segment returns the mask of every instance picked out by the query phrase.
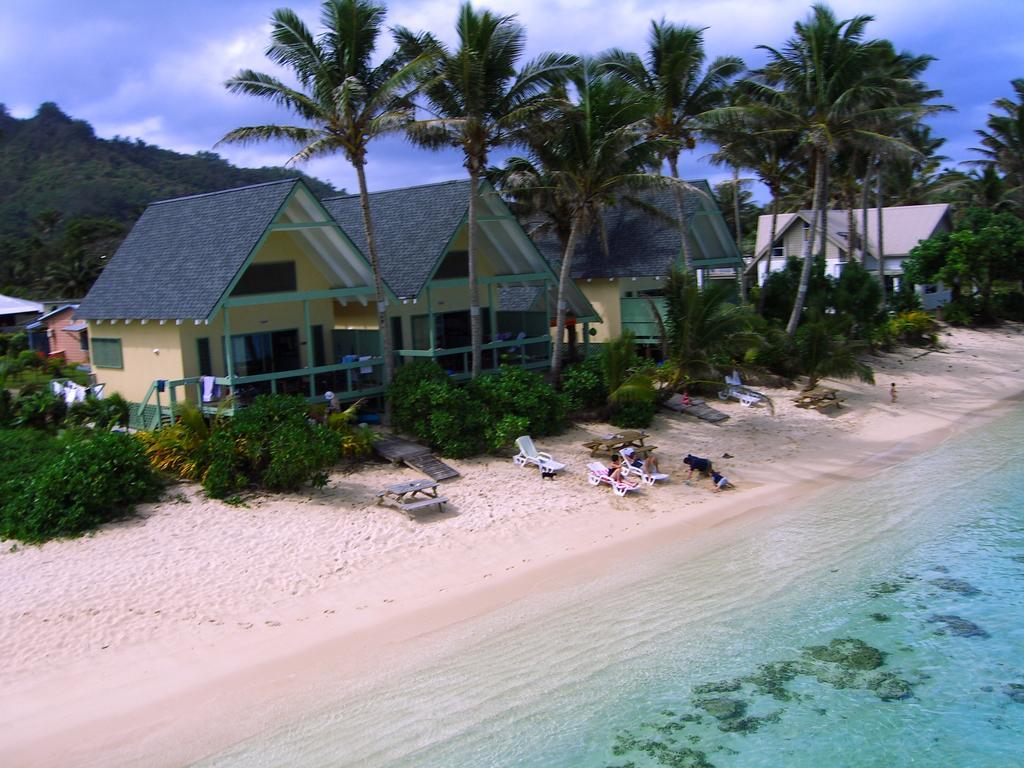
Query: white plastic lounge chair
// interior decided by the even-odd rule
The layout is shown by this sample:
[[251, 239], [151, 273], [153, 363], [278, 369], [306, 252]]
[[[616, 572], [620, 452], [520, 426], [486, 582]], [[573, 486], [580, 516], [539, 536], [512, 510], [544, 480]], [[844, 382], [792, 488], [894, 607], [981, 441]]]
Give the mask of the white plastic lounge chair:
[[743, 385], [739, 372], [734, 370], [732, 374], [725, 377], [726, 387], [719, 391], [718, 395], [721, 400], [727, 400], [731, 398], [738, 400], [743, 406], [748, 407], [758, 404], [766, 399], [763, 395]]
[[646, 473], [641, 462], [641, 466], [637, 466], [633, 463], [631, 456], [629, 460], [624, 460], [622, 464], [622, 473], [623, 477], [627, 477], [631, 475], [636, 475], [642, 483], [648, 486], [653, 486], [656, 481], [666, 481], [670, 478], [668, 474], [658, 472]]
[[535, 446], [530, 436], [520, 436], [515, 442], [520, 451], [513, 459], [514, 463], [519, 467], [530, 465], [536, 466], [543, 472], [556, 472], [565, 468], [565, 464], [554, 460], [549, 453], [538, 451]]
[[614, 480], [611, 476], [609, 469], [603, 464], [599, 462], [592, 462], [588, 464], [588, 483], [593, 486], [596, 486], [603, 483], [611, 486], [615, 494], [619, 496], [624, 496], [630, 491], [639, 490], [641, 486], [639, 483], [635, 484]]

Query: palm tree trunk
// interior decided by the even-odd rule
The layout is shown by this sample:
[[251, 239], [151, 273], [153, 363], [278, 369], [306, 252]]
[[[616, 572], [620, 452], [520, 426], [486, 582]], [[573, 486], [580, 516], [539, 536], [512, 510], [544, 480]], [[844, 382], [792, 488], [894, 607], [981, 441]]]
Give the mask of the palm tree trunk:
[[[676, 202], [678, 222], [685, 270], [689, 275], [694, 273], [693, 259], [688, 236], [688, 228], [685, 215], [684, 194], [679, 185], [674, 185], [674, 193]], [[679, 180], [678, 165], [678, 156], [670, 154], [667, 158], [673, 178]]]
[[[733, 168], [734, 217], [735, 221], [736, 247], [742, 259], [742, 234], [740, 218], [740, 190], [739, 167], [735, 166]], [[743, 267], [742, 266], [737, 269], [737, 280], [739, 293], [741, 301], [744, 305], [748, 303]]]
[[[369, 253], [370, 264], [373, 275], [379, 326], [382, 344], [382, 355], [384, 359], [384, 383], [387, 387], [393, 381], [395, 365], [392, 332], [388, 316], [386, 296], [380, 268], [370, 210], [365, 173], [365, 161], [361, 159], [353, 161], [357, 174], [363, 222]], [[385, 397], [385, 406], [384, 423], [391, 424], [392, 404], [390, 398]]]
[[861, 207], [862, 225], [861, 230], [863, 234], [861, 262], [867, 269], [868, 243], [869, 230], [868, 221], [869, 198], [871, 175], [871, 170], [873, 162], [873, 157], [868, 157], [861, 192]]
[[881, 170], [879, 167], [876, 174], [876, 196], [878, 213], [877, 228], [878, 266], [878, 273], [881, 289], [881, 303], [882, 307], [886, 307], [887, 301], [885, 275], [884, 250], [883, 229], [883, 183]]
[[824, 171], [824, 179], [823, 183], [825, 190], [823, 204], [819, 209], [821, 219], [820, 224], [820, 243], [817, 255], [824, 261], [827, 256], [828, 232], [828, 215], [831, 199], [828, 193], [828, 187], [830, 180], [827, 165]]
[[477, 199], [479, 184], [480, 166], [474, 159], [470, 159], [469, 168], [471, 187], [468, 211], [468, 280], [470, 295], [471, 364], [471, 377], [475, 379], [479, 376], [481, 369], [482, 323], [476, 272]]
[[568, 304], [566, 299], [571, 272], [571, 262], [574, 255], [580, 228], [580, 214], [575, 214], [573, 218], [571, 229], [563, 254], [560, 272], [556, 308], [556, 322], [554, 343], [552, 349], [551, 369], [553, 381], [557, 384], [560, 380], [563, 356], [562, 351], [565, 321]]
[[765, 274], [764, 278], [761, 282], [761, 290], [758, 298], [757, 313], [763, 316], [766, 298], [766, 285], [770, 274], [774, 247], [777, 235], [778, 199], [778, 194], [773, 190], [772, 197], [772, 204], [770, 234], [770, 238], [765, 267]]
[[855, 194], [853, 186], [853, 176], [847, 178], [844, 191], [845, 202], [847, 213], [847, 261], [851, 261], [855, 260], [854, 250], [857, 237], [856, 224], [856, 218], [854, 210], [854, 200]]
[[789, 336], [794, 336], [800, 323], [803, 308], [806, 300], [813, 261], [814, 243], [816, 239], [819, 220], [825, 201], [825, 174], [826, 154], [824, 150], [818, 149], [815, 153], [815, 183], [812, 207], [812, 218], [809, 235], [804, 245], [803, 262], [798, 290], [786, 331]]

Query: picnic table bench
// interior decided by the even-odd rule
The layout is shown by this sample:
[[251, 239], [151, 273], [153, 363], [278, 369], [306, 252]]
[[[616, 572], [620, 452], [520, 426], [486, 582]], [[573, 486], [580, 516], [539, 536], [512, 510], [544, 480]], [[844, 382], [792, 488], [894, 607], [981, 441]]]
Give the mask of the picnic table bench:
[[442, 511], [448, 499], [437, 494], [438, 483], [430, 480], [415, 480], [388, 486], [377, 494], [378, 504], [385, 503], [399, 509], [412, 519], [417, 511], [436, 506], [436, 511]]
[[641, 459], [645, 458], [647, 454], [655, 450], [657, 446], [645, 446], [643, 441], [650, 436], [642, 430], [626, 430], [618, 433], [586, 442], [582, 445], [591, 451], [591, 456], [609, 456], [620, 453], [623, 448], [632, 447], [636, 456]]

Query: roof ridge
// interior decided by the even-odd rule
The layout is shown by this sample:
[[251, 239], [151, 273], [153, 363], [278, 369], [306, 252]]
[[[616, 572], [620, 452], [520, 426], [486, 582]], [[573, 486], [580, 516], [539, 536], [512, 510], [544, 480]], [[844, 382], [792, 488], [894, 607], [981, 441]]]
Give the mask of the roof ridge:
[[[467, 178], [463, 179], [453, 179], [437, 182], [432, 182], [421, 184], [377, 190], [369, 193], [370, 196], [392, 192], [397, 192], [428, 188], [454, 184], [468, 184], [470, 180]], [[351, 194], [338, 195], [325, 198], [321, 198], [321, 202], [328, 202], [340, 200], [345, 200], [359, 197], [359, 193], [349, 193]]]
[[286, 183], [295, 183], [302, 180], [298, 177], [285, 179], [275, 180], [210, 192], [182, 196], [154, 201], [149, 204], [156, 205], [214, 196], [262, 187]]

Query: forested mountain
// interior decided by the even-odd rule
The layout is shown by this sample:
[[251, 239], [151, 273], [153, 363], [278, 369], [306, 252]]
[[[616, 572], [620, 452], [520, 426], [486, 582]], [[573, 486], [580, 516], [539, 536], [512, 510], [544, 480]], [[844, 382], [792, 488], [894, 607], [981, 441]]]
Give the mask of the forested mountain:
[[[43, 103], [35, 116], [24, 120], [15, 118], [0, 104], [0, 292], [22, 294], [79, 293], [91, 283], [100, 266], [98, 259], [107, 256], [150, 201], [297, 176], [301, 176], [318, 196], [336, 192], [331, 186], [292, 169], [276, 168], [246, 169], [234, 167], [211, 151], [188, 156], [131, 139], [98, 139], [89, 123], [69, 117], [54, 103]], [[62, 275], [84, 271], [89, 273], [67, 285]]]

